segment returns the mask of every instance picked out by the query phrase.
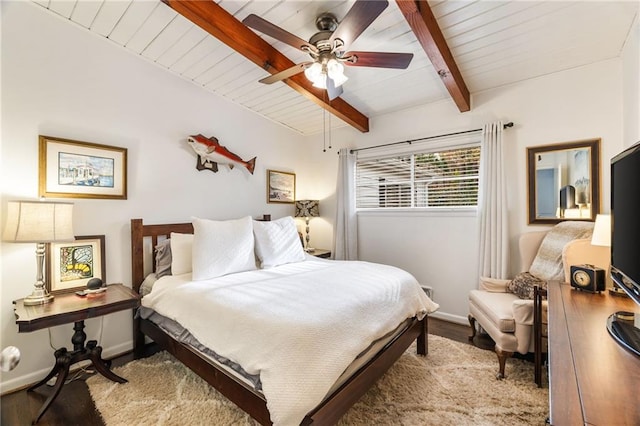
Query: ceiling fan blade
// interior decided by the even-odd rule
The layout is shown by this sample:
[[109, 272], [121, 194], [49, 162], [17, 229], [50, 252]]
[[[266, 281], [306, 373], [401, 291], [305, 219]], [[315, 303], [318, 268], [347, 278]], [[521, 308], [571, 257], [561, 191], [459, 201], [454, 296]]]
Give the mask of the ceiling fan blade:
[[[375, 67], [385, 68], [406, 69], [409, 65], [413, 57], [413, 53], [398, 53], [376, 52], [372, 52], [350, 51], [343, 55], [344, 58], [348, 58], [344, 63], [345, 65], [350, 66]], [[348, 57], [354, 58], [353, 60]]]
[[254, 14], [249, 14], [242, 22], [247, 26], [259, 31], [276, 39], [297, 49], [303, 50], [307, 49], [317, 53], [317, 48], [313, 45], [302, 39], [271, 23]]
[[388, 5], [388, 0], [357, 0], [331, 36], [330, 41], [332, 42], [337, 39], [342, 40], [344, 48], [338, 50], [343, 51], [355, 41], [361, 34], [382, 12]]
[[333, 79], [327, 76], [326, 81], [327, 91], [329, 100], [333, 100], [341, 95], [343, 92], [342, 86], [340, 86], [336, 87]]
[[289, 68], [272, 75], [259, 80], [260, 83], [267, 84], [271, 84], [279, 81], [284, 80], [297, 74], [304, 71], [307, 66], [314, 62], [302, 62], [304, 63], [297, 64]]

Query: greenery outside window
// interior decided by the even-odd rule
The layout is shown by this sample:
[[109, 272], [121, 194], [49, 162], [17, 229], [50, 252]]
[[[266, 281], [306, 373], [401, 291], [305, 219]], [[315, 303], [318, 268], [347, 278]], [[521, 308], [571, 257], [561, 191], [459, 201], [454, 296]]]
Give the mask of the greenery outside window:
[[465, 208], [478, 206], [478, 183], [480, 152], [480, 146], [476, 144], [468, 147], [433, 151], [428, 151], [382, 158], [360, 160], [356, 161], [356, 209], [382, 209], [405, 208], [435, 209], [442, 208]]

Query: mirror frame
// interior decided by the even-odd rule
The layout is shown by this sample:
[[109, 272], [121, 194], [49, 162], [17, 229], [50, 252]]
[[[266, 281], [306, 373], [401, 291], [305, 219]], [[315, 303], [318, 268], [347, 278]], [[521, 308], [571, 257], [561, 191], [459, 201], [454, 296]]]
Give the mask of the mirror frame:
[[[596, 216], [600, 211], [600, 205], [601, 201], [600, 196], [600, 176], [601, 172], [600, 167], [600, 138], [563, 143], [531, 147], [527, 147], [527, 177], [528, 199], [528, 224], [555, 224], [567, 220], [595, 221]], [[539, 218], [536, 214], [536, 201], [535, 197], [536, 191], [536, 159], [539, 154], [555, 151], [559, 151], [584, 148], [590, 148], [591, 152], [590, 164], [591, 200], [591, 207], [592, 213], [591, 218]]]

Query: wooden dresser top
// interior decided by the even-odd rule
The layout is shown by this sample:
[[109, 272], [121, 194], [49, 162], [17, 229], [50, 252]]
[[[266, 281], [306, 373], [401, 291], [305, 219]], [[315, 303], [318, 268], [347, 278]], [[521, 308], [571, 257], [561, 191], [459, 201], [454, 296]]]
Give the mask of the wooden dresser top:
[[606, 327], [607, 317], [618, 311], [629, 311], [640, 314], [640, 307], [630, 299], [612, 296], [607, 293], [591, 294], [572, 289], [568, 284], [549, 283], [549, 323], [550, 391], [551, 421], [553, 425], [640, 425], [640, 358], [620, 346], [610, 335]]

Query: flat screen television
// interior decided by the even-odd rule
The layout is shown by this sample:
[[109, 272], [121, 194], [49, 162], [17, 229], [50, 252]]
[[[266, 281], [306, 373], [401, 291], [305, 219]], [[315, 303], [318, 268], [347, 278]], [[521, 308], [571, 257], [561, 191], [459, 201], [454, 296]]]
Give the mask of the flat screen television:
[[[640, 306], [640, 141], [634, 145], [620, 153], [611, 160], [611, 211], [612, 219], [611, 262], [611, 274], [613, 281], [631, 297]], [[609, 318], [607, 326], [613, 337], [621, 344], [640, 357], [640, 318], [628, 312], [618, 312]]]

